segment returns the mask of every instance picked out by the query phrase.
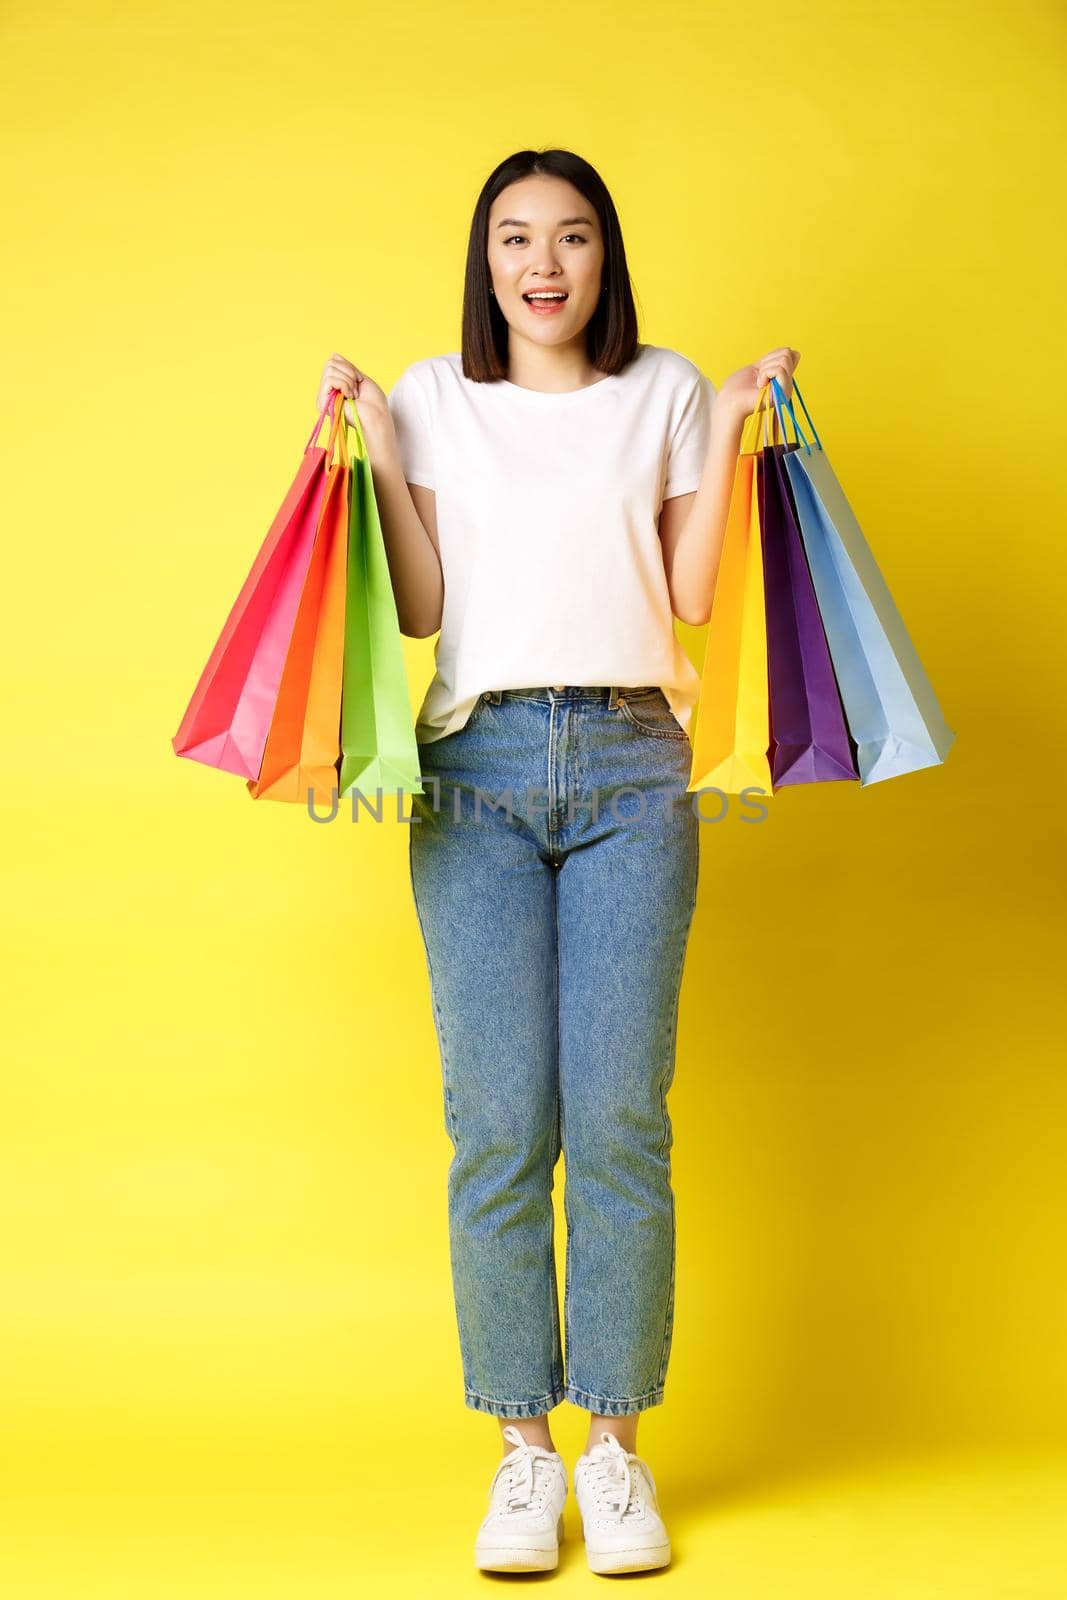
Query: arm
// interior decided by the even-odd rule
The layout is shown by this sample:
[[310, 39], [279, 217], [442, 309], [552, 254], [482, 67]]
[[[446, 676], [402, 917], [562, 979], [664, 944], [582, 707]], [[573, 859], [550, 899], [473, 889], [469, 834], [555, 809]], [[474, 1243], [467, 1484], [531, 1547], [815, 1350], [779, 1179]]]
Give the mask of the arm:
[[426, 637], [440, 628], [444, 589], [436, 520], [436, 498], [433, 490], [406, 481], [393, 414], [384, 390], [340, 353], [334, 352], [325, 364], [316, 403], [320, 413], [332, 391], [339, 388], [344, 396], [344, 411], [350, 423], [360, 422], [369, 457], [400, 631], [412, 637]]
[[734, 478], [736, 460], [745, 418], [729, 408], [720, 408], [718, 396], [712, 406], [710, 444], [697, 491], [664, 500], [660, 516], [659, 530], [672, 609], [678, 619], [692, 626], [704, 625], [710, 616]]
[[787, 397], [792, 394], [792, 373], [800, 357], [798, 352], [786, 346], [765, 356], [758, 364], [740, 369], [727, 378], [712, 405], [709, 445], [698, 490], [663, 502], [659, 527], [672, 610], [679, 620], [693, 626], [703, 625], [710, 617], [732, 492], [736, 462], [745, 421], [755, 408], [761, 389], [772, 375], [777, 376]]
[[375, 490], [401, 633], [416, 638], [427, 637], [440, 629], [444, 594], [444, 587], [436, 524], [436, 497], [433, 490], [405, 482], [395, 439], [387, 431], [384, 438], [368, 444]]

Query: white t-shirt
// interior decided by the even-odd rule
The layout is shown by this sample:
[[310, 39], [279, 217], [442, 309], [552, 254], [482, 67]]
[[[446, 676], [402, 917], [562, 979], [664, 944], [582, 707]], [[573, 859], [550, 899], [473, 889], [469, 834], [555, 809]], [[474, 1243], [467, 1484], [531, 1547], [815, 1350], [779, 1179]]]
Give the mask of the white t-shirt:
[[711, 404], [718, 390], [687, 357], [669, 348], [641, 345], [626, 369], [573, 392], [546, 394], [505, 381], [477, 382], [465, 378], [459, 352], [417, 360], [400, 375], [389, 397], [405, 479], [435, 491], [437, 527], [444, 583], [443, 616], [435, 653], [436, 670], [416, 718], [417, 738], [429, 743], [463, 726], [483, 690], [555, 685], [660, 685], [687, 734], [701, 679], [676, 637], [657, 525], [662, 500], [698, 489], [709, 443]]

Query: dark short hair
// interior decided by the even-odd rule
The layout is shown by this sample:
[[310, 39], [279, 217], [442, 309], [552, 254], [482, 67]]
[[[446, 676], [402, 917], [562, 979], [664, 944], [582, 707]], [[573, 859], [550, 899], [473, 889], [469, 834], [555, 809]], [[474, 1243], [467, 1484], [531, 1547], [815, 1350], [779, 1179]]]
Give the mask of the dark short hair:
[[509, 185], [530, 175], [552, 175], [570, 182], [595, 209], [603, 235], [605, 292], [586, 326], [587, 348], [590, 360], [603, 373], [615, 375], [638, 354], [637, 317], [619, 220], [613, 200], [598, 172], [579, 155], [563, 149], [525, 150], [511, 154], [490, 173], [478, 198], [471, 225], [466, 263], [462, 320], [462, 369], [466, 378], [482, 382], [506, 379], [508, 367], [508, 324], [490, 290], [491, 278], [487, 259], [489, 214], [497, 195]]

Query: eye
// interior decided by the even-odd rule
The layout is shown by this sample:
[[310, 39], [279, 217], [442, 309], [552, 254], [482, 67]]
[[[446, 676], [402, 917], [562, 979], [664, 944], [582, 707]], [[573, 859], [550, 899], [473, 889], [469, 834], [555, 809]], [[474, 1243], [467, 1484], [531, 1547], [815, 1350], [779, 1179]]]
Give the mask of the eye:
[[[576, 239], [582, 242], [586, 242], [584, 236], [576, 234], [568, 234], [563, 238]], [[511, 235], [503, 241], [505, 245], [509, 244], [514, 239], [520, 239], [526, 237], [521, 235]]]

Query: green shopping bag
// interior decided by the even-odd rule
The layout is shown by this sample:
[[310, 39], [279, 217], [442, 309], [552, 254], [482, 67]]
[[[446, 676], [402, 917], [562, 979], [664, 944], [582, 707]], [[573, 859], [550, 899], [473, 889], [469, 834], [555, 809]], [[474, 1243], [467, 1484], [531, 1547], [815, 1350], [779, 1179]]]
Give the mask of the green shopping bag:
[[347, 423], [351, 477], [349, 501], [348, 557], [341, 715], [340, 797], [357, 790], [377, 811], [380, 791], [383, 804], [391, 793], [424, 794], [397, 613], [369, 459], [361, 427]]

